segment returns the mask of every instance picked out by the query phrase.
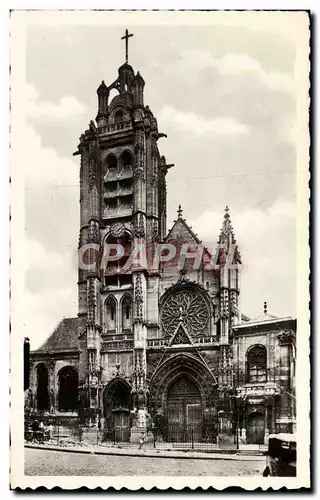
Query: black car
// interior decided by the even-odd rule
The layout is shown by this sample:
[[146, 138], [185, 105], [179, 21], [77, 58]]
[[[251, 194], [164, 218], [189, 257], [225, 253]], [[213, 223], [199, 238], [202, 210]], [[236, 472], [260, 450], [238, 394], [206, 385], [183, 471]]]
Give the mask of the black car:
[[266, 467], [263, 473], [264, 477], [272, 476], [289, 477], [296, 477], [296, 436], [293, 434], [274, 434], [269, 436], [269, 441], [266, 462]]

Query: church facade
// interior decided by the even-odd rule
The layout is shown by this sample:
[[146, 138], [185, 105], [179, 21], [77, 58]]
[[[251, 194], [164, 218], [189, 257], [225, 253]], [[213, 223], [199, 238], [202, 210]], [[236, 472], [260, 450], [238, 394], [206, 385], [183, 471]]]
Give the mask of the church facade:
[[[251, 320], [239, 310], [241, 261], [240, 250], [236, 241], [228, 207], [222, 217], [222, 227], [217, 239], [217, 249], [210, 253], [188, 225], [179, 206], [178, 217], [167, 231], [166, 186], [168, 172], [172, 167], [160, 153], [159, 143], [164, 134], [159, 132], [156, 118], [149, 107], [144, 104], [144, 80], [127, 62], [119, 68], [117, 79], [108, 87], [103, 81], [98, 89], [98, 115], [82, 135], [76, 153], [80, 160], [80, 214], [78, 292], [78, 317], [64, 318], [42, 346], [31, 353], [30, 387], [27, 399], [28, 410], [36, 414], [77, 419], [84, 425], [98, 424], [108, 432], [116, 427], [125, 430], [123, 440], [130, 439], [131, 428], [143, 431], [151, 422], [164, 428], [168, 439], [173, 431], [176, 439], [185, 440], [191, 428], [199, 440], [227, 442], [236, 438], [243, 442], [262, 443], [272, 431], [294, 431], [295, 413], [294, 377], [296, 321], [291, 318], [276, 318], [265, 311], [262, 317]], [[118, 94], [110, 100], [109, 94], [114, 88]]]

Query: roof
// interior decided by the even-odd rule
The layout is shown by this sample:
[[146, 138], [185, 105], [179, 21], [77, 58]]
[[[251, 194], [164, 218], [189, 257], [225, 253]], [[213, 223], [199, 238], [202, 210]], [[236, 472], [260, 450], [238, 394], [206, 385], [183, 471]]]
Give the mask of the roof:
[[233, 327], [234, 329], [245, 328], [255, 326], [262, 326], [264, 325], [280, 323], [289, 321], [293, 321], [293, 317], [282, 317], [282, 318], [269, 314], [264, 314], [260, 316], [252, 319], [248, 321], [245, 321]]
[[63, 318], [57, 326], [53, 332], [47, 339], [39, 348], [31, 352], [36, 353], [52, 352], [53, 351], [58, 352], [68, 350], [78, 350], [78, 317], [74, 318]]
[[199, 238], [193, 231], [189, 225], [187, 224], [186, 220], [179, 216], [177, 220], [175, 220], [172, 227], [169, 231], [164, 241], [169, 241], [172, 239], [181, 239], [183, 242], [200, 244], [201, 242]]
[[255, 323], [268, 322], [276, 319], [280, 319], [276, 316], [271, 314], [266, 313], [266, 314], [261, 315], [248, 321], [247, 324], [250, 323]]
[[296, 434], [284, 433], [281, 433], [277, 434], [271, 434], [269, 435], [269, 439], [277, 439], [283, 441], [291, 442], [295, 442], [297, 441], [297, 437]]
[[[197, 245], [203, 245], [204, 252], [203, 253], [203, 263], [209, 263], [211, 259], [211, 255], [208, 249], [204, 246], [202, 242], [196, 233], [195, 233], [182, 216], [182, 210], [179, 204], [178, 214], [178, 218], [173, 223], [173, 225], [169, 231], [164, 239], [164, 242], [172, 242], [178, 245], [178, 247], [183, 244], [187, 243], [191, 245], [199, 246]], [[191, 247], [188, 251], [192, 252]]]
[[126, 70], [131, 72], [134, 73], [134, 71], [131, 65], [130, 65], [126, 62], [120, 66], [118, 70], [119, 72], [119, 74], [122, 70]]
[[251, 318], [245, 314], [243, 313], [241, 313], [241, 321], [246, 322], [251, 321]]

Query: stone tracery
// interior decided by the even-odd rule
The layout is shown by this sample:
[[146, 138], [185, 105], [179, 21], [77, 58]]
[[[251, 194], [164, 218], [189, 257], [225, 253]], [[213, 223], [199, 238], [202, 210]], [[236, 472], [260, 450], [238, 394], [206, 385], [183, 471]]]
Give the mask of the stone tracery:
[[205, 298], [199, 293], [192, 289], [181, 289], [170, 295], [165, 301], [162, 308], [161, 320], [163, 329], [166, 335], [172, 336], [180, 323], [184, 326], [189, 335], [193, 337], [197, 336], [204, 332], [209, 320], [209, 310]]

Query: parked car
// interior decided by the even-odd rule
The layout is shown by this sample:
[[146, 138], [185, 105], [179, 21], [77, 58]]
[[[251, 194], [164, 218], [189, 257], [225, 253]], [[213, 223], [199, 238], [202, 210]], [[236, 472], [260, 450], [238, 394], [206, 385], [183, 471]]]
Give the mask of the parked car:
[[268, 449], [266, 459], [266, 467], [263, 473], [263, 477], [273, 476], [292, 477], [296, 476], [296, 434], [287, 434], [283, 433], [281, 434], [274, 434], [269, 436]]

